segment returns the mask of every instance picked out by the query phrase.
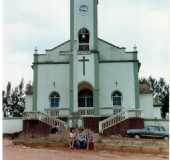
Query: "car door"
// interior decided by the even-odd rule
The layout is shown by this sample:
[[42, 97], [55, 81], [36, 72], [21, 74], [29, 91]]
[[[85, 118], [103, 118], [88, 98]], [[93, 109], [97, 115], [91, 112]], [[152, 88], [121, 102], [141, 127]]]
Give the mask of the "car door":
[[144, 127], [142, 134], [143, 138], [144, 137], [150, 136], [150, 127], [149, 126], [145, 128]]
[[160, 129], [160, 137], [163, 137], [167, 135], [167, 132], [165, 128], [161, 126]]
[[162, 136], [161, 135], [161, 131], [159, 126], [155, 126], [154, 128], [154, 132], [153, 136], [158, 137]]
[[154, 137], [155, 137], [157, 133], [155, 127], [154, 126], [150, 126], [149, 125], [148, 130], [147, 136]]

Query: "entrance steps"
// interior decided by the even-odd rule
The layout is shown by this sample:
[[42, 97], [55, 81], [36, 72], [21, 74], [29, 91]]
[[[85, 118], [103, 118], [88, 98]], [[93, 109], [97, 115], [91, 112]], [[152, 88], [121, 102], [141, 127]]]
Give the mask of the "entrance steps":
[[43, 113], [39, 112], [25, 112], [23, 116], [24, 124], [24, 132], [27, 133], [31, 133], [33, 132], [39, 134], [46, 134], [50, 133], [50, 129], [52, 128], [56, 128], [60, 130], [62, 130], [66, 128], [67, 128], [67, 123], [59, 119], [53, 118]]
[[[127, 125], [129, 125], [132, 119], [133, 119], [132, 123], [135, 120], [140, 121], [141, 119], [141, 125], [138, 121], [138, 125], [136, 126], [135, 122], [134, 125], [135, 127], [139, 126], [139, 128], [143, 127], [144, 123], [142, 117], [142, 111], [139, 109], [132, 109], [128, 110], [126, 109], [122, 109], [121, 111], [103, 120], [99, 122], [99, 132], [100, 134], [104, 134], [104, 132], [110, 130], [109, 132], [113, 130], [114, 130], [114, 126], [118, 126], [122, 128], [123, 127], [126, 127], [126, 129], [129, 129]], [[131, 128], [133, 128], [133, 125], [131, 125]], [[122, 123], [122, 126], [121, 125]]]

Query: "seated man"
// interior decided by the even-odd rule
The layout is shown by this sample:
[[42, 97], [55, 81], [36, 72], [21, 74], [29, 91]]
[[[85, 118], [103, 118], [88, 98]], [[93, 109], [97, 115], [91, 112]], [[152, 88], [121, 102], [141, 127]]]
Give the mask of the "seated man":
[[85, 149], [87, 145], [87, 142], [86, 133], [82, 131], [84, 131], [82, 128], [75, 138], [75, 147], [78, 149]]

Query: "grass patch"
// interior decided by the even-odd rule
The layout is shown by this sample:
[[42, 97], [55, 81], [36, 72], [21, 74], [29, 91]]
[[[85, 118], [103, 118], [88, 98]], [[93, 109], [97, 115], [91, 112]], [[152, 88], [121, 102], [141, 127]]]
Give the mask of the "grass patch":
[[119, 146], [135, 146], [142, 147], [146, 146], [147, 147], [155, 147], [155, 146], [159, 147], [168, 148], [169, 144], [168, 140], [158, 139], [146, 139], [142, 138], [138, 139], [132, 138], [122, 137], [118, 137], [114, 136], [116, 137], [112, 136], [114, 137], [104, 138], [102, 139], [103, 143], [107, 144], [111, 144]]
[[14, 139], [13, 142], [15, 144], [67, 144], [68, 142], [66, 140], [62, 139], [53, 139], [46, 137], [43, 137], [39, 138], [31, 138], [19, 139], [21, 138], [17, 139]]
[[16, 144], [41, 144], [39, 145], [44, 144], [68, 144], [68, 134], [67, 130], [61, 133], [48, 136], [44, 137], [39, 135], [23, 135], [13, 140], [13, 143]]

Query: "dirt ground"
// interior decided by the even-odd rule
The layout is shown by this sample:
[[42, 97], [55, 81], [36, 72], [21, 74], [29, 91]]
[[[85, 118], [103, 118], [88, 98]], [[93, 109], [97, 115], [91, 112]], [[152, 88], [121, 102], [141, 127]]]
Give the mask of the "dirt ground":
[[40, 149], [36, 149], [23, 146], [16, 146], [12, 144], [11, 140], [5, 139], [4, 138], [3, 145], [3, 160], [50, 160], [168, 160], [168, 156], [160, 155], [152, 155], [140, 154], [136, 154], [112, 152], [102, 151], [98, 152], [90, 151], [71, 150], [67, 149], [63, 151], [64, 150], [56, 150]]

